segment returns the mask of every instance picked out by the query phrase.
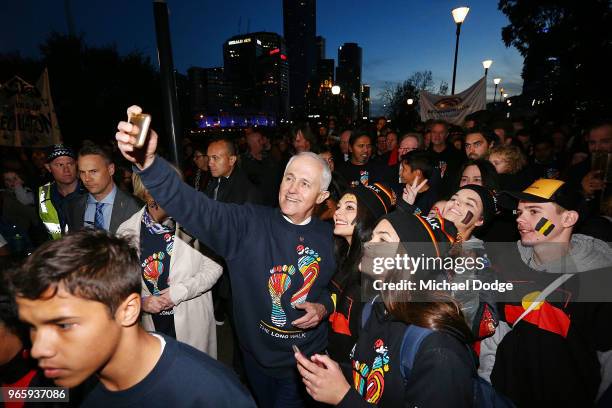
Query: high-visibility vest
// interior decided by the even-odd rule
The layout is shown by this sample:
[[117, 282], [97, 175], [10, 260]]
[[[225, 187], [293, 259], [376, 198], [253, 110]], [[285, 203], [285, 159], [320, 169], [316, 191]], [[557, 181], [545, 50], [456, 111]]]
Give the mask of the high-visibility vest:
[[61, 238], [61, 227], [58, 214], [51, 200], [51, 182], [39, 187], [39, 210], [40, 218], [51, 236], [54, 240]]

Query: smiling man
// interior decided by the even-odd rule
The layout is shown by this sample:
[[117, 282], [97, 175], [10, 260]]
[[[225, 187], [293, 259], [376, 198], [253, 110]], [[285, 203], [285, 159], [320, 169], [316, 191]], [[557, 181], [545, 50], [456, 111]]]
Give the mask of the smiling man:
[[[126, 122], [120, 122], [116, 136], [121, 153], [133, 163], [147, 189], [159, 204], [175, 219], [227, 261], [233, 294], [233, 304], [238, 341], [243, 352], [246, 375], [260, 407], [304, 406], [300, 379], [296, 376], [293, 344], [308, 355], [325, 350], [327, 343], [327, 325], [318, 324], [333, 307], [327, 286], [335, 268], [331, 227], [312, 217], [313, 208], [327, 199], [331, 173], [326, 163], [314, 153], [306, 152], [292, 157], [286, 167], [278, 196], [279, 209], [248, 204], [242, 205], [228, 204], [215, 201], [197, 192], [182, 182], [166, 161], [156, 155], [157, 133], [151, 131], [144, 149], [135, 149], [135, 135], [138, 129]], [[127, 112], [139, 113], [141, 108], [133, 106]]]
[[[578, 196], [563, 181], [552, 179], [540, 179], [521, 192], [506, 192], [507, 196], [514, 197], [513, 205], [517, 210], [517, 225], [521, 239], [514, 248], [504, 248], [505, 253], [493, 259], [501, 269], [507, 281], [517, 282], [512, 297], [497, 305], [501, 320], [494, 335], [482, 341], [479, 373], [490, 380], [496, 389], [511, 398], [517, 406], [594, 406], [596, 401], [609, 387], [612, 381], [612, 329], [609, 324], [612, 319], [612, 303], [603, 302], [598, 287], [609, 288], [612, 269], [612, 251], [607, 243], [585, 235], [572, 233], [580, 215], [575, 210]], [[599, 406], [609, 406], [609, 402]]]
[[120, 225], [135, 213], [140, 210], [141, 206], [137, 199], [117, 188], [112, 178], [115, 168], [109, 155], [101, 148], [92, 144], [86, 144], [79, 152], [78, 159], [79, 177], [89, 194], [85, 194], [70, 202], [67, 207], [68, 229], [74, 231], [84, 228], [102, 229], [114, 233]]
[[59, 240], [45, 244], [31, 255], [20, 270], [16, 270], [8, 280], [18, 305], [20, 319], [29, 324], [32, 343], [31, 354], [38, 362], [46, 377], [51, 379], [59, 386], [73, 388], [94, 375], [98, 381], [80, 407], [143, 406], [154, 407], [181, 406], [250, 407], [255, 406], [248, 394], [232, 373], [204, 353], [164, 335], [147, 333], [138, 323], [141, 310], [141, 271], [139, 258], [135, 249], [124, 239], [111, 236], [100, 230], [72, 233]]

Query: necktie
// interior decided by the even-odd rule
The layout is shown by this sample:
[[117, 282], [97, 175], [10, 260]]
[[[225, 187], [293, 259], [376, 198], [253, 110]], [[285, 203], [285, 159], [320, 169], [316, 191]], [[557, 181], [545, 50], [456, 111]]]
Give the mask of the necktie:
[[103, 203], [98, 202], [97, 201], [96, 206], [94, 225], [95, 229], [104, 229], [104, 221], [103, 208], [105, 204]]
[[214, 192], [213, 198], [215, 201], [217, 200], [218, 192], [221, 182], [221, 177], [219, 177], [218, 180], [217, 186], [215, 187]]

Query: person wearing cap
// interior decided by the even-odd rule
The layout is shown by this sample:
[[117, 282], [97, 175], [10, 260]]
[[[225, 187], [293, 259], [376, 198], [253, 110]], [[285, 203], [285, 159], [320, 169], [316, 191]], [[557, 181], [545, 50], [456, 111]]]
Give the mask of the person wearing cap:
[[[350, 354], [352, 368], [350, 373], [343, 373], [340, 365], [329, 356], [317, 354], [308, 358], [300, 352], [295, 353], [298, 368], [308, 393], [317, 401], [340, 407], [441, 407], [474, 407], [474, 387], [473, 378], [476, 374], [476, 369], [468, 346], [471, 336], [458, 303], [451, 298], [442, 296], [432, 291], [420, 290], [414, 275], [398, 269], [389, 269], [384, 276], [384, 282], [394, 284], [406, 281], [416, 283], [416, 290], [394, 290], [388, 285], [380, 289], [378, 298], [366, 306], [369, 313], [364, 313], [361, 330], [357, 341]], [[423, 240], [425, 229], [419, 228], [420, 222], [417, 215], [396, 211], [383, 217], [373, 230], [371, 243], [399, 249], [389, 251], [389, 255], [404, 253], [411, 255], [415, 238]], [[369, 253], [371, 246], [366, 246], [360, 268], [363, 273], [369, 273], [364, 265], [375, 258]], [[411, 325], [413, 333], [428, 332], [426, 336], [420, 337], [420, 346], [414, 346], [415, 338], [407, 335]], [[440, 249], [433, 245], [426, 245], [421, 248], [429, 255], [435, 255]], [[406, 361], [411, 352], [415, 353], [412, 367], [407, 367]], [[441, 242], [443, 238], [438, 227], [433, 233]]]
[[361, 297], [361, 276], [358, 267], [363, 251], [363, 244], [371, 239], [372, 231], [378, 219], [394, 209], [397, 199], [395, 193], [388, 186], [378, 183], [367, 186], [359, 186], [351, 189], [342, 196], [338, 203], [338, 207], [334, 214], [334, 234], [336, 238], [336, 262], [338, 266], [337, 270], [330, 282], [330, 290], [335, 309], [329, 316], [330, 326], [327, 350], [330, 356], [346, 368], [350, 370], [349, 354], [358, 337], [359, 332], [362, 306]]
[[38, 194], [38, 205], [39, 215], [45, 227], [52, 239], [59, 239], [66, 230], [67, 220], [65, 212], [67, 203], [83, 194], [85, 190], [80, 186], [77, 176], [76, 156], [71, 148], [61, 144], [56, 144], [51, 147], [48, 152], [45, 167], [53, 176], [54, 181], [39, 187]]
[[572, 233], [580, 215], [575, 210], [578, 198], [563, 181], [552, 179], [539, 179], [521, 192], [506, 192], [500, 197], [502, 204], [516, 208], [520, 240], [498, 257], [494, 258], [506, 280], [515, 282], [515, 289], [509, 298], [503, 299], [498, 304], [500, 323], [494, 335], [482, 341], [481, 346], [479, 375], [490, 380], [496, 389], [511, 398], [517, 406], [550, 406], [561, 407], [592, 406], [612, 383], [612, 305], [597, 290], [609, 293], [612, 262], [612, 251], [607, 243], [588, 236]]

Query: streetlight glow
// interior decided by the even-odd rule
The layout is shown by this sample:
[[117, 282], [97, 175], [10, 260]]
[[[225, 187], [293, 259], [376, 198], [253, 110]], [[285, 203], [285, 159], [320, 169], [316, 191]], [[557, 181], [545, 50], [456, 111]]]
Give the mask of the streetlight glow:
[[481, 62], [483, 63], [482, 64], [485, 70], [490, 68], [493, 62], [493, 60], [485, 60]]
[[451, 91], [451, 95], [455, 95], [455, 84], [456, 76], [457, 62], [459, 42], [460, 32], [461, 26], [465, 19], [469, 11], [469, 7], [459, 7], [452, 10], [452, 15], [454, 20], [456, 24], [456, 39], [454, 60], [453, 69], [452, 84]]
[[495, 85], [497, 85], [501, 82], [501, 78], [493, 78], [495, 79], [493, 81]]
[[459, 7], [452, 10], [452, 15], [454, 20], [456, 24], [460, 24], [463, 23], [469, 11], [469, 7]]
[[336, 85], [334, 85], [333, 87], [332, 85], [331, 91], [333, 95], [337, 95], [340, 94], [341, 89], [340, 86]]
[[408, 105], [412, 105], [414, 102], [415, 101], [411, 98], [409, 98], [408, 100], [407, 98], [407, 103]]

